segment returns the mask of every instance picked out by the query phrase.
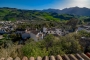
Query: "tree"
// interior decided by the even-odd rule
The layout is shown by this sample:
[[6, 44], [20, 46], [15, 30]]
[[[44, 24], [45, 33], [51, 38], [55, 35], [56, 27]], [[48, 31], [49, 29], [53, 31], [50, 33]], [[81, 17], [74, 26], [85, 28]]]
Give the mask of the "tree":
[[71, 27], [71, 31], [75, 31], [77, 27], [78, 21], [78, 19], [73, 18], [69, 20], [66, 25], [72, 26]]
[[32, 56], [36, 57], [39, 56], [43, 56], [41, 57], [46, 56], [48, 55], [48, 50], [47, 52], [45, 48], [41, 49], [39, 44], [41, 43], [39, 42], [32, 42], [28, 44], [26, 44], [26, 45], [22, 47], [23, 54], [28, 57]]
[[48, 48], [53, 46], [54, 41], [55, 39], [53, 35], [50, 34], [46, 36], [44, 40], [45, 40], [45, 45], [48, 52]]
[[66, 53], [68, 54], [81, 52], [81, 47], [80, 49], [81, 45], [80, 46], [79, 42], [72, 34], [68, 34], [70, 35], [66, 35], [65, 37], [60, 38], [61, 40], [62, 50]]
[[11, 35], [10, 33], [10, 38], [11, 38], [13, 42], [19, 41], [21, 38], [21, 34], [12, 33]]
[[90, 37], [90, 33], [84, 30], [82, 30], [78, 32], [81, 36], [82, 37]]

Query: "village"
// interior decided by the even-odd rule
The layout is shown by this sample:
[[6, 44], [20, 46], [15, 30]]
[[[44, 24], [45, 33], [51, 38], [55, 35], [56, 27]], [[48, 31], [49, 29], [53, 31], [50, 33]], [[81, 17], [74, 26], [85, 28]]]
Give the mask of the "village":
[[[20, 24], [21, 22], [21, 24], [25, 22], [19, 21], [15, 22], [7, 21], [1, 21], [0, 24], [0, 39], [3, 39], [4, 38], [3, 35], [6, 34], [10, 35], [14, 30], [15, 35], [16, 34], [20, 34], [22, 38], [20, 39], [24, 40], [30, 38], [34, 39], [35, 41], [42, 40], [46, 35], [51, 34], [57, 37], [61, 36], [65, 36], [64, 35], [69, 33], [69, 31], [66, 31], [62, 29], [53, 27], [54, 28], [51, 28], [43, 27], [42, 30], [38, 30], [37, 28], [31, 28], [29, 27], [25, 29], [15, 29], [17, 28], [17, 24]], [[8, 38], [9, 38], [9, 37], [8, 36]]]
[[[51, 34], [55, 36], [55, 37], [64, 36], [67, 34], [72, 33], [68, 30], [67, 30], [59, 28], [54, 27], [50, 28], [44, 27], [40, 30], [36, 28], [31, 28], [29, 27], [24, 29], [20, 29], [18, 28], [17, 30], [17, 24], [21, 24], [25, 22], [23, 21], [18, 21], [14, 22], [8, 21], [0, 21], [0, 39], [4, 38], [3, 35], [4, 34], [8, 34], [9, 35], [14, 31], [15, 34], [20, 34], [21, 35], [21, 39], [24, 40], [30, 38], [34, 39], [35, 41], [42, 40], [46, 35]], [[79, 31], [84, 30], [88, 32], [90, 32], [90, 25], [88, 22], [88, 24], [84, 26], [80, 26], [77, 28], [76, 33]]]

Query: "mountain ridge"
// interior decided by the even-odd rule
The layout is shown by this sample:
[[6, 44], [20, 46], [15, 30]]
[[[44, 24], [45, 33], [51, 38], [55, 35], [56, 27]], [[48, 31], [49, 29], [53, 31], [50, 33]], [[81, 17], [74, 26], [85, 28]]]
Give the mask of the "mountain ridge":
[[[82, 7], [76, 7], [78, 6], [75, 7], [65, 8], [61, 10], [59, 9], [52, 9], [52, 8], [40, 10], [34, 10], [22, 9], [17, 9], [20, 10], [29, 11], [33, 11], [46, 12], [52, 13], [65, 14], [70, 14], [75, 15], [86, 16], [90, 16], [90, 8], [84, 7], [80, 8]], [[18, 8], [14, 8], [4, 7], [0, 7], [0, 9], [16, 9]]]
[[77, 18], [80, 19], [78, 18], [82, 19], [82, 20], [90, 17], [90, 9], [86, 8], [72, 7], [74, 8], [67, 8], [62, 10], [56, 9], [42, 10], [24, 10], [15, 8], [3, 7], [1, 8], [0, 9], [0, 20], [14, 20], [12, 21], [17, 20], [41, 20], [54, 21], [66, 20], [70, 20], [72, 18]]
[[61, 10], [57, 9], [46, 9], [41, 11], [48, 12], [49, 12], [61, 14], [70, 14], [77, 15], [86, 16], [90, 16], [90, 8], [84, 7], [83, 8], [77, 7], [71, 7], [69, 8], [65, 8]]
[[58, 21], [62, 19], [64, 20], [68, 20], [74, 17], [75, 16], [69, 15], [65, 14], [67, 15], [60, 15], [56, 13], [49, 13], [38, 10], [24, 10], [15, 8], [11, 8], [5, 7], [4, 8], [0, 8], [0, 20], [44, 20], [53, 21], [57, 21], [58, 19]]

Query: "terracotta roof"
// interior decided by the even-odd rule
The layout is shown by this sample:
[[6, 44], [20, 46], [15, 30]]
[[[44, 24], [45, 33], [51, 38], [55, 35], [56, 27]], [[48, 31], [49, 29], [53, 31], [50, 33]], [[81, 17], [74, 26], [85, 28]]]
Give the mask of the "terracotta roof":
[[[26, 58], [28, 57], [24, 56], [22, 59], [18, 57], [17, 56], [14, 60], [90, 60], [90, 53], [84, 54], [85, 53], [81, 53], [79, 54], [66, 54], [62, 56], [60, 55], [52, 56], [54, 55], [50, 56], [41, 57], [39, 56], [35, 58], [35, 57]], [[9, 57], [5, 60], [12, 60], [14, 59], [11, 57]], [[6, 58], [0, 58], [0, 60], [4, 60]]]
[[39, 31], [33, 30], [30, 32], [36, 35], [37, 34], [38, 34]]

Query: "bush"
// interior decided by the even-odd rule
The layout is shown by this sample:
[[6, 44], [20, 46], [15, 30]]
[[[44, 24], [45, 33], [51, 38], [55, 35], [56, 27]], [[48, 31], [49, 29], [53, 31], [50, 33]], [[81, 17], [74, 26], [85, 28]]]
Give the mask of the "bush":
[[22, 50], [24, 55], [28, 57], [33, 56], [35, 57], [40, 56], [47, 56], [48, 54], [48, 53], [45, 48], [41, 49], [39, 45], [38, 47], [39, 43], [40, 42], [30, 42], [32, 43], [27, 44], [24, 46], [23, 46]]
[[53, 35], [48, 35], [43, 39], [45, 40], [39, 41], [37, 42], [33, 41], [29, 43], [24, 46], [23, 46], [22, 50], [24, 55], [29, 57], [32, 56], [36, 57], [39, 56], [44, 56], [49, 55], [47, 56], [54, 55], [61, 54], [59, 55], [68, 54], [77, 53], [81, 52], [81, 48], [79, 47], [82, 45], [80, 45], [78, 40], [74, 37], [77, 37], [72, 35], [74, 34], [69, 34], [71, 35], [67, 35], [63, 37], [60, 37], [59, 41], [58, 39], [57, 41]]
[[22, 53], [20, 48], [17, 48], [20, 46], [14, 45], [11, 46], [7, 48], [1, 48], [0, 51], [0, 58], [3, 57], [5, 58], [10, 57], [14, 58], [18, 56], [18, 57], [22, 57]]

